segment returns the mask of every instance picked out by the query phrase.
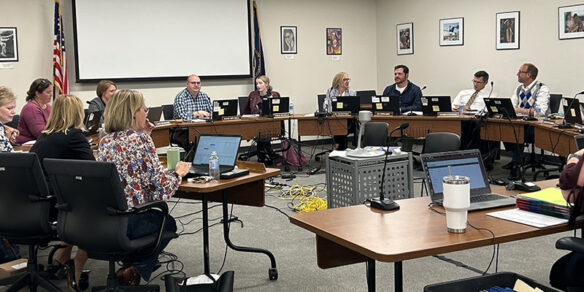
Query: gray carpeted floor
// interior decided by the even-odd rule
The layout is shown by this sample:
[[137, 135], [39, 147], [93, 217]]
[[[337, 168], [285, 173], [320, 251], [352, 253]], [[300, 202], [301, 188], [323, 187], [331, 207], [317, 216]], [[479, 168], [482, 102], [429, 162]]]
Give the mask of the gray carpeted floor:
[[[266, 248], [275, 254], [279, 276], [275, 282], [268, 279], [269, 258], [262, 254], [252, 254], [227, 250], [223, 237], [222, 226], [218, 224], [210, 228], [210, 259], [212, 272], [218, 272], [224, 262], [222, 271], [231, 270], [235, 271], [235, 290], [240, 291], [366, 291], [365, 263], [323, 270], [316, 266], [315, 239], [313, 234], [289, 223], [287, 216], [272, 208], [243, 207], [235, 205], [233, 209], [233, 215], [238, 217], [242, 223], [235, 222], [231, 224], [231, 239], [236, 245], [252, 246]], [[564, 233], [499, 245], [498, 271], [511, 271], [522, 274], [547, 285], [549, 270], [554, 261], [566, 252], [554, 249], [555, 240], [572, 233]], [[166, 251], [175, 255], [182, 264], [175, 262], [174, 267], [183, 271], [188, 277], [203, 274], [202, 232], [198, 232], [201, 227], [200, 201], [193, 201], [172, 199], [169, 203], [174, 217], [180, 217], [179, 231], [197, 233], [182, 236], [170, 243]], [[425, 257], [419, 259], [407, 261], [403, 264], [405, 291], [422, 291], [425, 285], [479, 275], [467, 269], [456, 266], [433, 257]], [[490, 263], [493, 250], [493, 246], [445, 254], [449, 258], [462, 262], [479, 270], [485, 270]], [[294, 184], [313, 186], [325, 186], [324, 162], [321, 171], [314, 175], [308, 175], [306, 171], [317, 166], [321, 163], [312, 161], [310, 167], [305, 167], [303, 172], [298, 172], [294, 180], [275, 179], [274, 182], [284, 184], [284, 191]], [[393, 263], [377, 263], [377, 291], [393, 291]], [[288, 214], [294, 213], [288, 206], [298, 202], [280, 197], [281, 191], [277, 188], [273, 188], [266, 192], [266, 204]], [[91, 270], [90, 281], [91, 286], [106, 283], [107, 263], [90, 259], [85, 267]], [[508, 172], [499, 168], [510, 160], [503, 155], [489, 174], [494, 177], [506, 178]], [[220, 204], [211, 204], [210, 217], [213, 223], [218, 223], [221, 216]], [[415, 184], [415, 195], [419, 196], [420, 186]], [[494, 272], [496, 265], [494, 261], [488, 272]], [[152, 282], [163, 285], [157, 276]], [[322, 191], [317, 194], [322, 197], [326, 197], [326, 191]], [[57, 283], [62, 287], [67, 287], [64, 280]], [[46, 261], [46, 252], [44, 252], [41, 261]], [[163, 266], [157, 272], [165, 271], [167, 267]], [[310, 151], [307, 146], [304, 151]]]

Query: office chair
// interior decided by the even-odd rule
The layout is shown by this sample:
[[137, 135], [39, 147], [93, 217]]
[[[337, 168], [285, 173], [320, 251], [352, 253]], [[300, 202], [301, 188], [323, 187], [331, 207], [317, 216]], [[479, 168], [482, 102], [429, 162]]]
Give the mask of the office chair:
[[[550, 172], [555, 171], [561, 172], [566, 162], [563, 157], [559, 157], [559, 161], [547, 161], [544, 157], [544, 150], [540, 148], [540, 157], [538, 160], [535, 154], [535, 146], [532, 144], [529, 163], [526, 168], [533, 166], [541, 166], [543, 169], [536, 171], [533, 167], [531, 171], [535, 171], [533, 177], [533, 181], [535, 181], [539, 175], [543, 173], [546, 179], [550, 179], [559, 177], [559, 175], [551, 175], [550, 177]], [[562, 94], [550, 94], [550, 113], [558, 113], [561, 104]], [[547, 168], [543, 165], [550, 165], [555, 167]]]
[[387, 146], [388, 130], [389, 126], [388, 123], [382, 122], [366, 122], [362, 142], [362, 147], [371, 146]]
[[118, 172], [114, 163], [78, 160], [44, 159], [44, 165], [58, 200], [58, 218], [57, 231], [61, 239], [86, 251], [90, 258], [109, 261], [109, 270], [106, 287], [94, 287], [92, 291], [158, 291], [159, 287], [155, 285], [143, 286], [119, 286], [115, 270], [115, 261], [122, 261], [128, 265], [154, 253], [162, 240], [178, 237], [175, 232], [164, 231], [165, 220], [163, 219], [158, 232], [135, 239], [130, 239], [127, 235], [128, 222], [131, 215], [153, 210], [161, 211], [165, 217], [168, 213], [167, 203], [163, 201], [153, 201], [142, 204], [129, 209], [126, 200], [126, 195], [120, 181]]
[[14, 114], [12, 121], [9, 122], [4, 124], [6, 126], [8, 126], [16, 129], [18, 128], [19, 120], [19, 116], [17, 113], [15, 116]]
[[11, 243], [27, 245], [29, 255], [26, 274], [14, 276], [10, 280], [17, 279], [7, 291], [18, 291], [28, 285], [31, 291], [36, 291], [37, 285], [49, 291], [60, 291], [60, 289], [48, 280], [52, 276], [40, 269], [37, 258], [39, 246], [47, 246], [49, 242], [56, 239], [56, 232], [50, 222], [49, 213], [51, 205], [48, 186], [39, 161], [35, 153], [0, 153], [0, 235], [8, 239]]
[[[457, 134], [444, 132], [438, 132], [434, 133], [430, 133], [426, 136], [423, 147], [422, 153], [432, 153], [453, 151], [460, 150], [461, 144], [460, 138]], [[414, 181], [419, 180], [421, 181], [421, 191], [420, 196], [424, 196], [422, 195], [427, 192], [425, 181], [425, 176], [421, 177], [414, 177]]]

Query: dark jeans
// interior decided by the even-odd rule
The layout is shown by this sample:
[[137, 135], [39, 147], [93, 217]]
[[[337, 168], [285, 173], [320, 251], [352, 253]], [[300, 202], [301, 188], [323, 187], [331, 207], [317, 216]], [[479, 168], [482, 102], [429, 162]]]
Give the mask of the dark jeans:
[[347, 135], [335, 135], [333, 138], [335, 144], [339, 144], [337, 150], [345, 150], [347, 147], [347, 136], [352, 133], [354, 134], [352, 143], [356, 146], [357, 144], [359, 132], [359, 128], [358, 124], [355, 120], [351, 119], [347, 120]]
[[[520, 144], [504, 142], [505, 149], [512, 152], [513, 156], [511, 157], [513, 157], [512, 161], [515, 166], [520, 166], [522, 162], [522, 157], [524, 150], [524, 144]], [[524, 142], [527, 143], [533, 143], [534, 141], [534, 130], [533, 126], [529, 126], [527, 124], [524, 128]]]
[[495, 155], [496, 151], [500, 148], [499, 143], [501, 142], [497, 141], [482, 140], [480, 137], [480, 133], [481, 129], [480, 122], [475, 120], [462, 120], [461, 123], [461, 150], [474, 149], [480, 149], [481, 154], [485, 165], [493, 165], [495, 159]]
[[550, 272], [550, 284], [554, 287], [566, 291], [568, 287], [584, 287], [584, 279], [583, 275], [584, 267], [584, 254], [572, 252], [557, 260], [553, 265]]
[[[134, 214], [129, 217], [128, 224], [127, 234], [130, 239], [134, 239], [146, 236], [158, 232], [162, 221], [163, 215], [159, 210], [151, 210], [146, 212], [138, 214]], [[158, 263], [158, 257], [159, 255], [169, 243], [170, 239], [166, 239], [162, 238], [158, 247], [154, 253], [147, 257], [133, 262], [133, 266], [143, 279], [149, 280], [154, 268]], [[177, 232], [176, 221], [172, 216], [167, 215], [164, 230], [173, 232]]]

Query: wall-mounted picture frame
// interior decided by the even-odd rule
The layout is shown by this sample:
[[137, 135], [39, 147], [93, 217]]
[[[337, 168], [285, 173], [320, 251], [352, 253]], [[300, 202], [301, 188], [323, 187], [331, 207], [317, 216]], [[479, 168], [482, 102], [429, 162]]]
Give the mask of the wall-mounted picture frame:
[[0, 27], [0, 62], [18, 62], [18, 55], [17, 34], [17, 27]]
[[577, 5], [565, 6], [558, 8], [558, 17], [559, 21], [558, 25], [559, 31], [559, 38], [560, 40], [580, 38], [584, 38], [584, 4]]
[[281, 26], [280, 28], [281, 50], [281, 54], [297, 54], [297, 27], [295, 26]]
[[326, 49], [327, 55], [342, 55], [342, 28], [327, 28], [326, 31]]
[[496, 50], [508, 50], [519, 49], [520, 45], [520, 11], [514, 11], [512, 12], [502, 12], [496, 14]]
[[464, 45], [464, 17], [460, 17], [456, 18], [440, 19], [439, 22], [439, 46], [459, 46]]
[[413, 54], [414, 52], [413, 22], [408, 23], [396, 24], [397, 46], [397, 55]]

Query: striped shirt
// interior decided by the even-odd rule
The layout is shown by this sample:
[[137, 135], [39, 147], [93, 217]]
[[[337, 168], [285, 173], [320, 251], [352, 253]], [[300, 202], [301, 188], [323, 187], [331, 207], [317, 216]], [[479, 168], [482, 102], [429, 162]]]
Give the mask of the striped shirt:
[[203, 92], [199, 91], [196, 98], [185, 88], [175, 97], [173, 119], [188, 119], [189, 117], [188, 113], [191, 113], [195, 111], [205, 111], [212, 114], [212, 107], [210, 98]]

